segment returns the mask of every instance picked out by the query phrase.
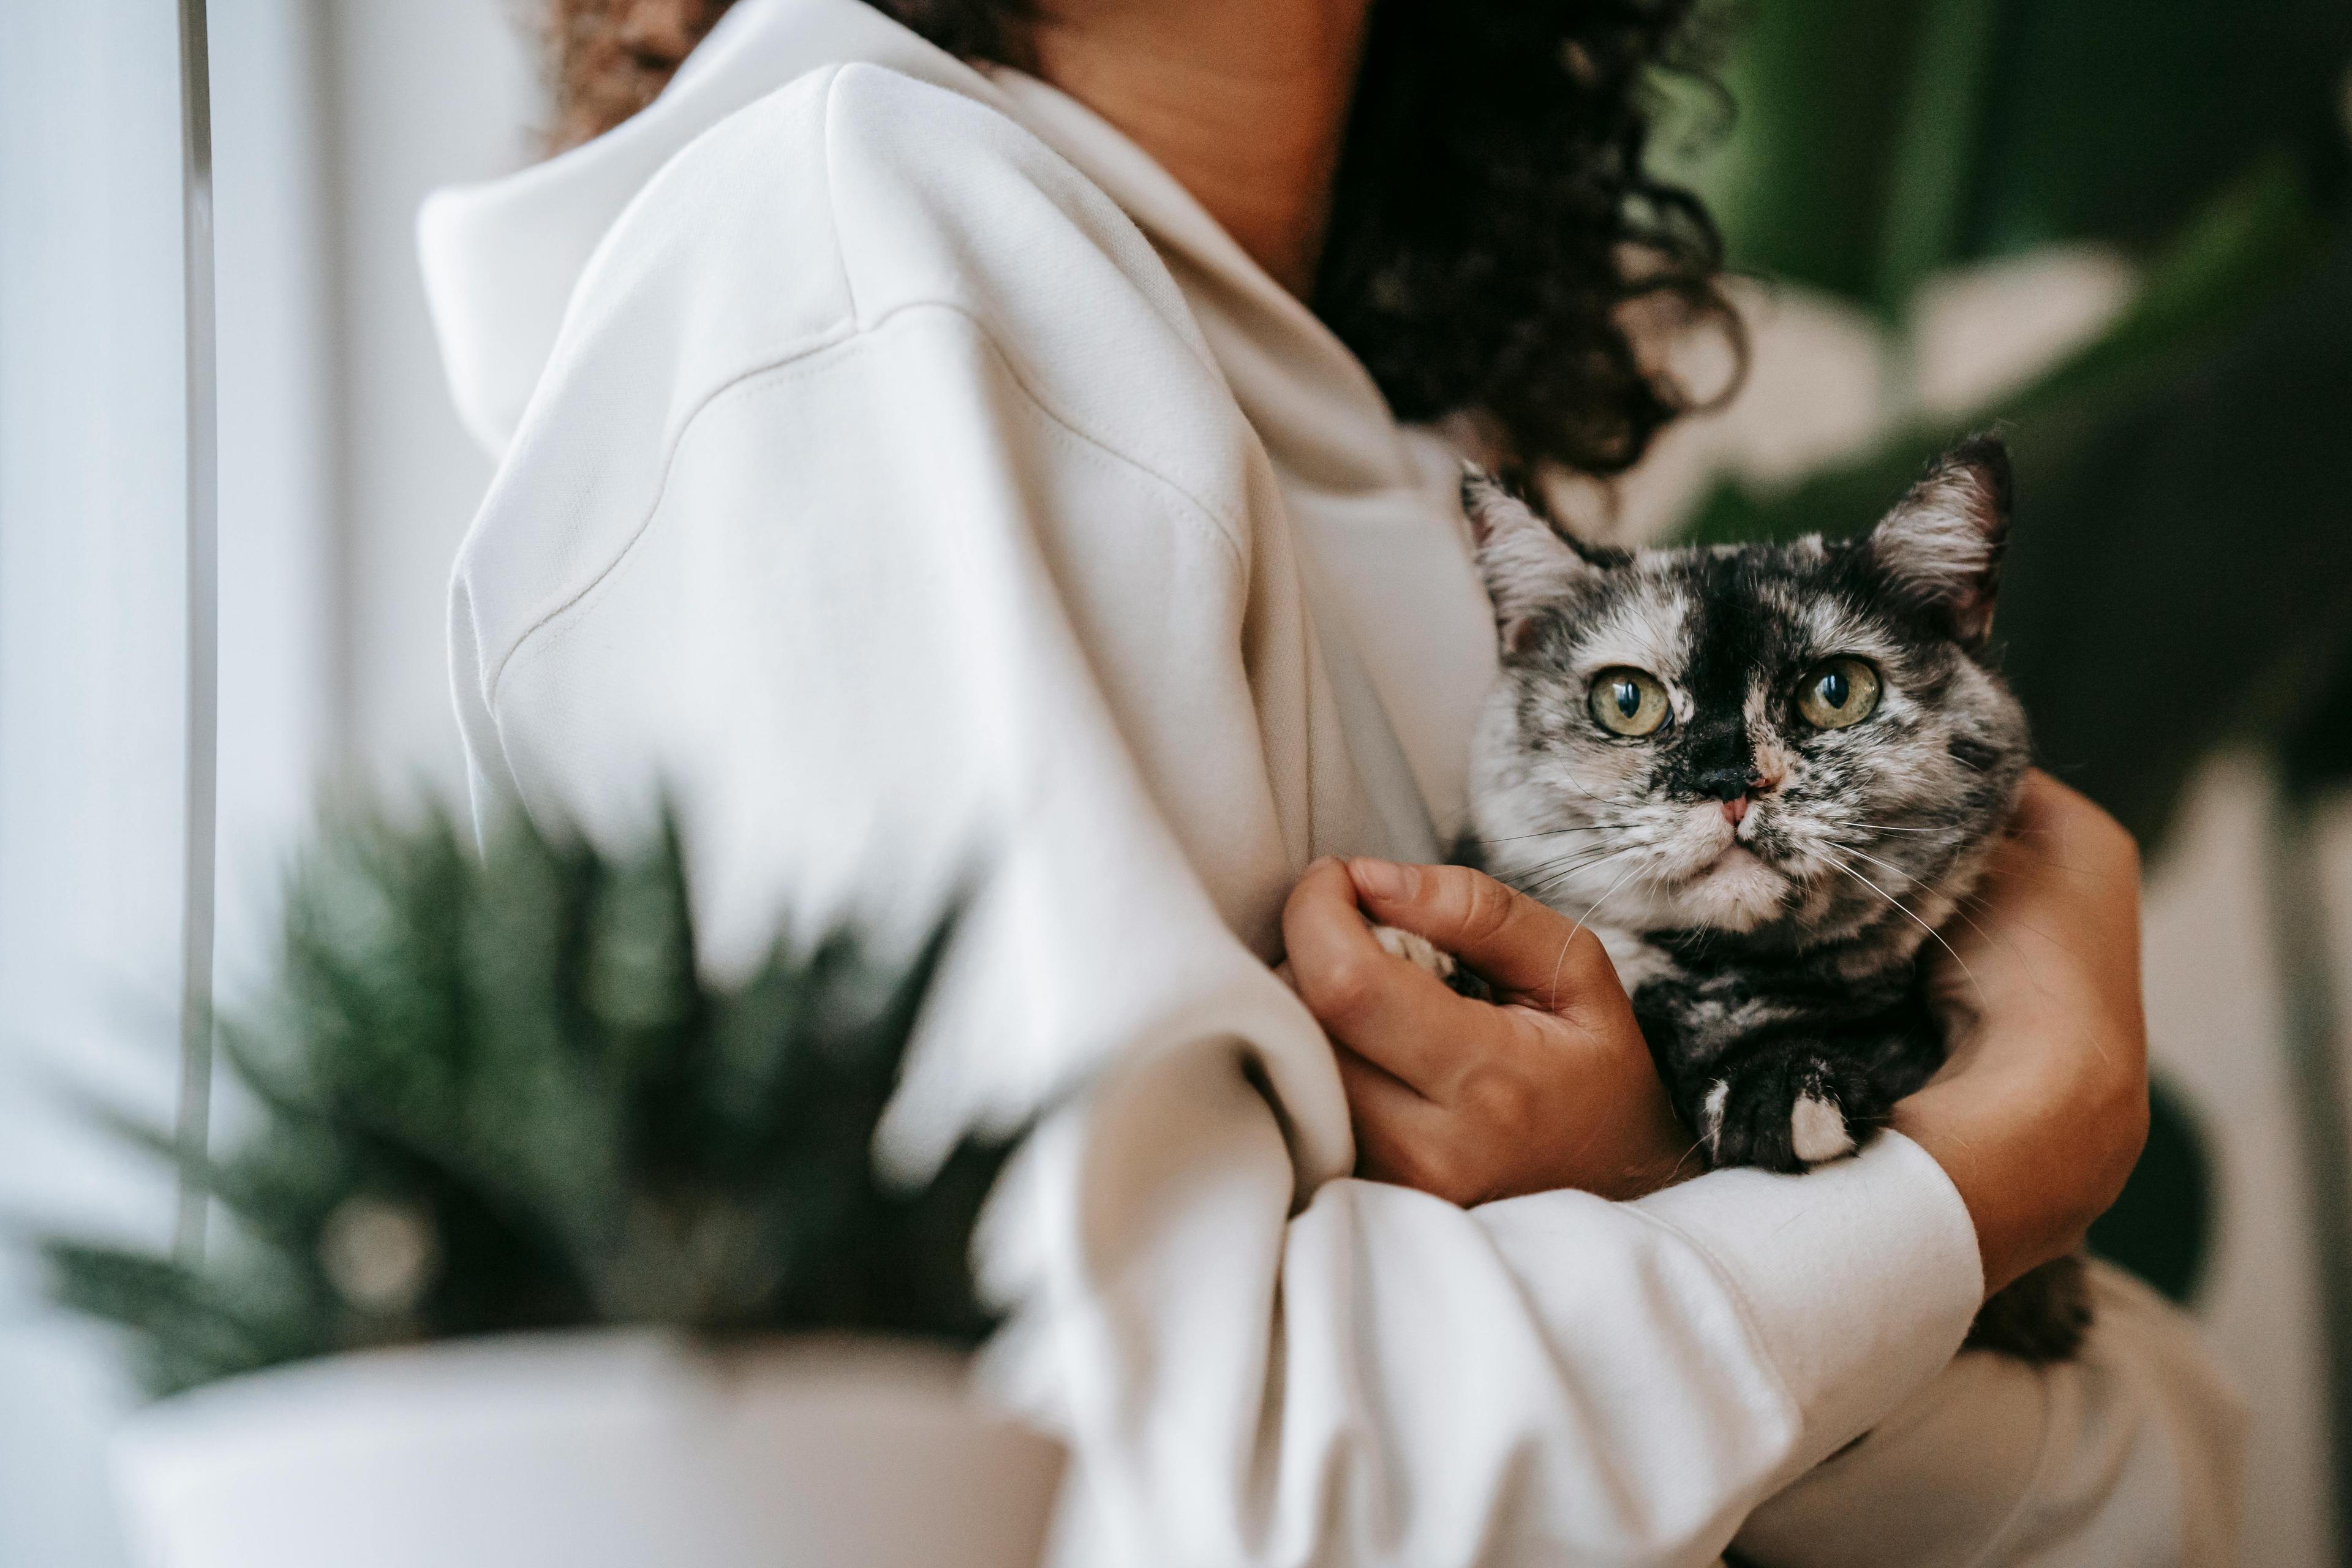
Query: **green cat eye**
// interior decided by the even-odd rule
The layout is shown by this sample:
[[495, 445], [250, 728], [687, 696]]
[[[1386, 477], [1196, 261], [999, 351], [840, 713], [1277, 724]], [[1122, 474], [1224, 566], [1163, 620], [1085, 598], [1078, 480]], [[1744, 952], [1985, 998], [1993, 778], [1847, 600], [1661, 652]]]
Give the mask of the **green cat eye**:
[[1868, 717], [1878, 705], [1882, 686], [1878, 672], [1865, 661], [1851, 658], [1835, 658], [1822, 662], [1803, 677], [1797, 689], [1797, 705], [1801, 718], [1822, 731], [1846, 728]]
[[1639, 738], [1656, 732], [1664, 723], [1672, 712], [1665, 689], [1654, 677], [1637, 669], [1621, 667], [1601, 671], [1594, 679], [1588, 697], [1591, 712], [1603, 729], [1616, 735]]

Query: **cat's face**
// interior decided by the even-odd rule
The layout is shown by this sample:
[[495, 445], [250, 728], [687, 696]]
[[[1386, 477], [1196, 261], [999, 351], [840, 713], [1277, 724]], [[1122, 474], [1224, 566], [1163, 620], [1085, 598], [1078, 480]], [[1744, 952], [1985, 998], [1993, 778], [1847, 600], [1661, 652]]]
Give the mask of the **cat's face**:
[[1504, 641], [1503, 676], [1481, 724], [1473, 763], [1474, 834], [1490, 870], [1571, 915], [1621, 930], [1737, 932], [1771, 944], [1802, 948], [1881, 931], [1912, 945], [1952, 912], [2012, 804], [2028, 756], [2024, 717], [2007, 688], [1980, 663], [2008, 518], [2008, 467], [1999, 446], [1979, 440], [1948, 456], [1864, 539], [1631, 553], [1578, 551], [1500, 486], [1475, 477], [1465, 489]]

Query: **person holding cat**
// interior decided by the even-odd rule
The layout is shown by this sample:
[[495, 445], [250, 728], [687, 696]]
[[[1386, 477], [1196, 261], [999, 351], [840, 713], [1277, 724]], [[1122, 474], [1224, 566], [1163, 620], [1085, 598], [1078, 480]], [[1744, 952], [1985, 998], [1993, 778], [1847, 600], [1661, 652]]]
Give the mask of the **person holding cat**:
[[[1451, 450], [1426, 422], [1459, 416], [1518, 460], [1615, 473], [1690, 401], [1625, 333], [1633, 299], [1718, 323], [1713, 235], [1696, 204], [1642, 174], [1644, 74], [1676, 47], [1678, 0], [551, 0], [567, 153], [504, 182], [436, 195], [421, 223], [425, 268], [458, 408], [501, 464], [455, 573], [452, 663], [478, 804], [625, 836], [667, 795], [678, 809], [712, 967], [751, 963], [776, 927], [852, 910], [923, 923], [961, 890], [969, 907], [885, 1152], [919, 1163], [971, 1121], [1047, 1112], [984, 1227], [984, 1275], [1015, 1315], [987, 1357], [992, 1387], [1067, 1440], [1075, 1459], [1055, 1552], [1067, 1564], [1511, 1563], [2228, 1563], [2237, 1415], [2179, 1320], [2125, 1280], [2097, 1273], [2088, 1335], [2063, 1362], [1958, 1352], [1989, 1292], [2072, 1249], [2132, 1164], [2146, 1121], [2134, 856], [2111, 822], [2049, 780], [2023, 784], [2012, 832], [1985, 835], [1973, 922], [1952, 929], [1954, 1052], [1934, 1082], [1851, 1126], [1859, 1147], [1799, 1175], [1717, 1167], [1654, 1065], [1633, 995], [1571, 918], [1440, 859], [1474, 818], [1470, 759], [1502, 654]], [[1461, 955], [1502, 1001], [1465, 998], [1375, 941], [1367, 915]]]

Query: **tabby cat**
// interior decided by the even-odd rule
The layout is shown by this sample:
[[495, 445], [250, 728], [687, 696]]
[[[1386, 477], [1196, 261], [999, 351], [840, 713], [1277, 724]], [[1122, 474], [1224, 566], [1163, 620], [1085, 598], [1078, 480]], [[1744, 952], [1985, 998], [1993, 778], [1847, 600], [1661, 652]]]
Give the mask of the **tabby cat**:
[[[2030, 757], [2022, 709], [1986, 658], [1994, 599], [2011, 516], [2011, 466], [1998, 439], [1978, 437], [1944, 456], [1868, 533], [1856, 539], [1628, 552], [1581, 544], [1557, 529], [1506, 486], [1473, 470], [1463, 491], [1501, 637], [1501, 673], [1474, 743], [1471, 826], [1459, 857], [1597, 930], [1611, 950], [1670, 1097], [1712, 1164], [1797, 1172], [1852, 1152], [1945, 1060], [1946, 1037], [1924, 991], [1923, 955], [1963, 908], [2013, 807]], [[1970, 1341], [2041, 1362], [2072, 1355], [2089, 1318], [2080, 1261], [2070, 1258], [2028, 1275], [1988, 1303]]]

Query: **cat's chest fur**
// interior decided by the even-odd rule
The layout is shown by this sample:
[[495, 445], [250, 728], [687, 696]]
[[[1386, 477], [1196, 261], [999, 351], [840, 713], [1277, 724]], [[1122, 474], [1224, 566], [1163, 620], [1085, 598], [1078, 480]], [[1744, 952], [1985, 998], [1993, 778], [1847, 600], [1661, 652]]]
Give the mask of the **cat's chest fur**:
[[[1616, 963], [1662, 1079], [1670, 1083], [1705, 1085], [1696, 1098], [1700, 1132], [1717, 1155], [1723, 1098], [1709, 1093], [1745, 1052], [1780, 1041], [1802, 1041], [1865, 1070], [1890, 1103], [1923, 1085], [1943, 1063], [1943, 1030], [1924, 993], [1916, 948], [1901, 943], [1861, 944], [1790, 952], [1763, 951], [1710, 933], [1603, 931], [1603, 940]], [[1865, 1130], [1814, 1116], [1818, 1136], [1810, 1140], [1797, 1122], [1807, 1116], [1801, 1096], [1791, 1110], [1789, 1154], [1806, 1164], [1850, 1146], [1845, 1138]]]

